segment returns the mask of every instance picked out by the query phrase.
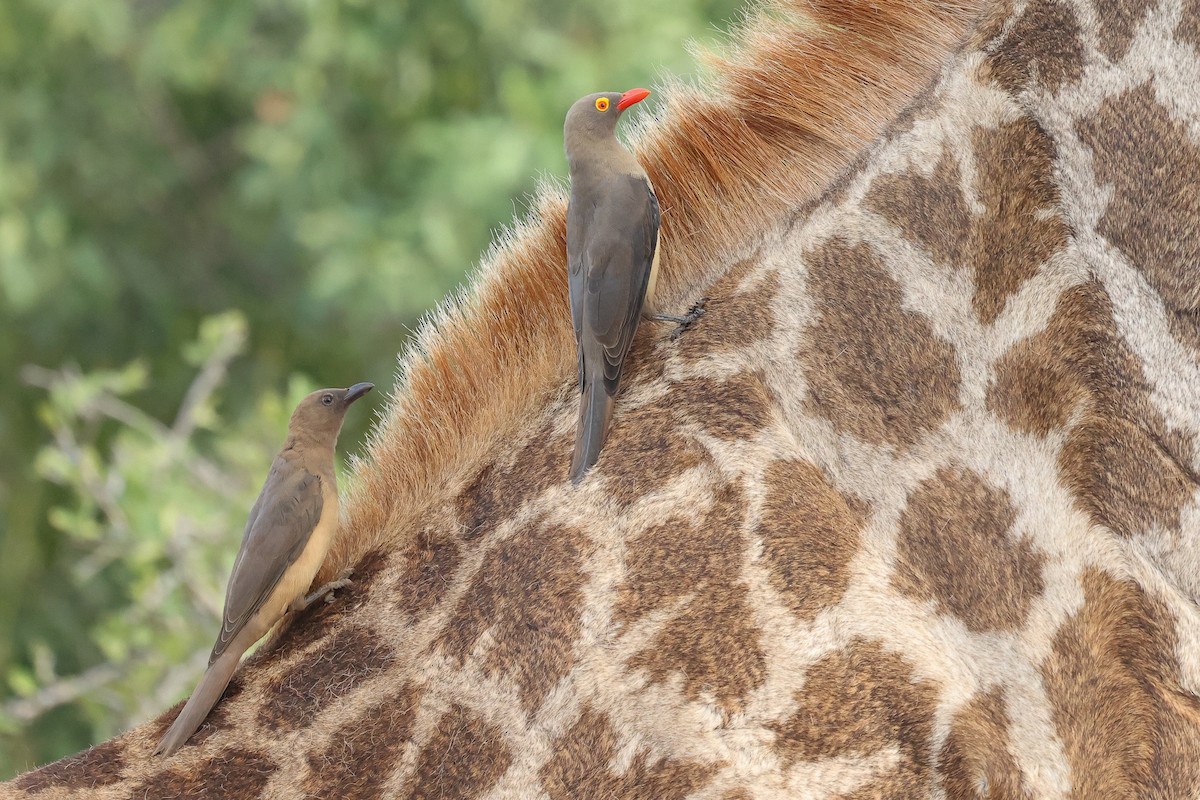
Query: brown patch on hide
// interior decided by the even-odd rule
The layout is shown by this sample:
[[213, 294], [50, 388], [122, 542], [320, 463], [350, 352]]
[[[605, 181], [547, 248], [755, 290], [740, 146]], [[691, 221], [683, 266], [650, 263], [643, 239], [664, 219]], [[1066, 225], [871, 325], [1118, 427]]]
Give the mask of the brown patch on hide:
[[1079, 578], [1084, 592], [1084, 605], [1059, 629], [1051, 653], [1040, 667], [1057, 734], [1062, 739], [1077, 797], [1183, 797], [1200, 782], [1200, 762], [1194, 757], [1200, 738], [1200, 700], [1180, 688], [1172, 620], [1163, 606], [1130, 581], [1122, 581], [1092, 568]]
[[388, 692], [382, 700], [364, 711], [359, 717], [342, 724], [332, 735], [325, 750], [307, 755], [308, 773], [303, 784], [304, 797], [335, 797], [347, 800], [371, 800], [387, 795], [386, 784], [409, 740], [419, 692], [406, 685], [397, 693]]
[[54, 788], [80, 790], [108, 785], [119, 781], [125, 765], [124, 756], [124, 746], [115, 740], [110, 740], [73, 755], [64, 758], [18, 776], [14, 779], [12, 785], [22, 791], [35, 793]]
[[1140, 366], [1118, 333], [1110, 300], [1099, 282], [1093, 281], [1065, 291], [1045, 330], [1019, 343], [996, 364], [996, 379], [988, 392], [987, 407], [1016, 429], [1043, 436], [1076, 418], [1058, 458], [1064, 483], [1096, 524], [1107, 526], [1127, 537], [1153, 527], [1178, 530], [1180, 510], [1192, 501], [1196, 478], [1189, 466], [1194, 445], [1191, 437], [1170, 430], [1153, 404]]
[[979, 798], [983, 800], [1002, 800], [1031, 796], [1024, 783], [1021, 770], [1010, 749], [1010, 721], [1005, 711], [1003, 691], [997, 687], [988, 692], [979, 694], [956, 712], [950, 721], [950, 731], [938, 756], [938, 769], [948, 798]]
[[681, 800], [707, 783], [715, 770], [711, 766], [678, 760], [638, 747], [628, 768], [620, 774], [614, 771], [614, 762], [625, 747], [607, 717], [588, 706], [584, 706], [579, 719], [564, 735], [553, 750], [553, 755], [539, 772], [543, 787], [552, 800], [574, 800], [581, 797], [616, 798], [623, 800]]
[[490, 675], [504, 675], [515, 683], [525, 710], [532, 713], [574, 663], [573, 647], [579, 631], [584, 575], [582, 570], [588, 538], [582, 532], [536, 521], [515, 532], [488, 553], [469, 590], [460, 599], [450, 620], [436, 642], [449, 656], [462, 663], [468, 659], [486, 632], [490, 646], [481, 655], [483, 669]]
[[761, 269], [760, 260], [756, 257], [737, 266], [709, 290], [703, 314], [684, 331], [677, 343], [679, 353], [684, 359], [695, 360], [722, 353], [740, 353], [772, 335], [775, 328], [775, 299], [781, 288], [780, 277], [772, 270], [760, 276], [747, 290], [737, 291], [752, 269]]
[[[552, 415], [521, 448], [511, 465], [490, 463], [481, 469], [457, 498], [459, 522], [466, 538], [473, 539], [484, 535], [514, 516], [525, 502], [536, 497], [548, 487], [567, 479], [574, 433], [555, 435], [556, 418]], [[577, 392], [572, 390], [572, 409], [577, 410]]]
[[1058, 210], [1059, 196], [1054, 171], [1055, 151], [1049, 138], [1031, 119], [1024, 117], [995, 129], [974, 128], [972, 139], [977, 178], [974, 190], [985, 211], [977, 217], [970, 213], [961, 189], [961, 177], [956, 162], [946, 153], [928, 178], [915, 169], [878, 178], [866, 200], [867, 207], [886, 217], [930, 252], [935, 261], [958, 269], [971, 269], [975, 289], [972, 301], [977, 316], [986, 323], [995, 322], [1008, 300], [1056, 252], [1066, 246], [1068, 230]]
[[606, 493], [620, 505], [629, 506], [707, 460], [707, 454], [694, 439], [679, 427], [670, 398], [637, 408], [623, 409], [619, 398], [610, 433], [595, 470], [604, 477]]
[[216, 797], [232, 800], [250, 800], [260, 797], [265, 786], [277, 769], [276, 763], [264, 753], [238, 748], [225, 748], [212, 758], [202, 762], [189, 769], [176, 769], [163, 772], [133, 787], [131, 797], [144, 798], [171, 798], [175, 800], [205, 800]]
[[467, 800], [480, 797], [487, 793], [509, 766], [512, 757], [498, 728], [482, 719], [471, 710], [457, 704], [441, 717], [432, 736], [422, 748], [413, 782], [407, 796], [413, 800], [439, 800], [452, 797]]
[[633, 622], [648, 613], [683, 603], [682, 609], [667, 621], [652, 643], [628, 661], [630, 669], [646, 669], [652, 682], [663, 682], [680, 674], [685, 696], [694, 701], [709, 696], [728, 711], [741, 710], [747, 694], [764, 682], [766, 666], [741, 569], [746, 547], [744, 534], [745, 496], [735, 485], [718, 489], [712, 507], [689, 522], [677, 516], [664, 525], [647, 529], [628, 544], [626, 581], [619, 587], [613, 615], [617, 622]]
[[1143, 275], [1164, 302], [1173, 333], [1200, 355], [1200, 281], [1196, 277], [1200, 256], [1200, 191], [1200, 151], [1184, 123], [1173, 119], [1167, 108], [1158, 102], [1151, 81], [1121, 94], [1105, 99], [1095, 115], [1076, 124], [1081, 140], [1094, 151], [1093, 166], [1098, 182], [1112, 186], [1114, 193], [1097, 228]]
[[991, 630], [1015, 630], [1023, 626], [1032, 602], [1043, 593], [1042, 556], [1033, 551], [1028, 539], [1021, 538], [1011, 529], [1017, 515], [1007, 492], [987, 484], [977, 473], [961, 469], [943, 468], [913, 491], [901, 516], [893, 585], [902, 593], [922, 602], [933, 600], [937, 611], [961, 620], [970, 632], [979, 633]]
[[848, 756], [870, 756], [883, 749], [898, 748], [900, 757], [894, 769], [876, 779], [857, 796], [912, 797], [928, 790], [932, 775], [931, 737], [938, 689], [926, 681], [914, 681], [912, 668], [901, 655], [885, 650], [877, 643], [857, 639], [821, 658], [808, 668], [805, 681], [794, 697], [799, 705], [787, 720], [774, 726], [777, 736], [775, 746], [785, 764]]
[[1200, 49], [1200, 0], [1187, 0], [1184, 4], [1180, 22], [1177, 27], [1175, 33], [1177, 41], [1189, 44]]
[[1081, 39], [1081, 30], [1073, 8], [1062, 0], [1032, 0], [1001, 45], [991, 54], [984, 67], [988, 75], [1009, 93], [1018, 94], [1035, 83], [1053, 93], [1066, 84], [1075, 82], [1082, 76], [1084, 65], [1084, 50]]
[[444, 598], [450, 587], [452, 579], [461, 562], [461, 550], [459, 545], [448, 537], [445, 532], [425, 529], [416, 535], [410, 549], [406, 550], [403, 557], [404, 570], [396, 586], [397, 605], [403, 613], [411, 617], [422, 615], [430, 611]]
[[762, 558], [768, 569], [771, 584], [791, 611], [803, 621], [810, 622], [823, 610], [836, 604], [844, 594], [850, 580], [850, 562], [859, 547], [861, 533], [866, 524], [867, 510], [850, 503], [833, 487], [819, 469], [805, 461], [776, 461], [765, 471], [764, 482], [767, 492], [756, 534], [762, 540]]
[[353, 691], [368, 680], [381, 674], [392, 664], [395, 655], [392, 649], [374, 629], [356, 624], [336, 630], [315, 650], [307, 654], [303, 660], [263, 687], [263, 696], [257, 715], [260, 723], [273, 731], [287, 732], [308, 727], [325, 708]]
[[874, 444], [889, 444], [902, 451], [913, 446], [958, 408], [959, 369], [952, 348], [935, 335], [928, 319], [902, 308], [900, 289], [870, 248], [833, 239], [807, 255], [809, 284], [820, 313], [796, 356], [810, 386], [806, 404], [812, 411], [830, 421], [837, 431]]
[[752, 440], [772, 422], [772, 399], [761, 374], [742, 372], [723, 380], [702, 377], [686, 379], [672, 385], [671, 402], [676, 411], [685, 415], [706, 434], [728, 442]]
[[1097, 9], [1100, 20], [1100, 50], [1113, 61], [1118, 61], [1125, 56], [1136, 32], [1137, 26], [1145, 17], [1148, 10], [1156, 4], [1153, 0], [1105, 0]]

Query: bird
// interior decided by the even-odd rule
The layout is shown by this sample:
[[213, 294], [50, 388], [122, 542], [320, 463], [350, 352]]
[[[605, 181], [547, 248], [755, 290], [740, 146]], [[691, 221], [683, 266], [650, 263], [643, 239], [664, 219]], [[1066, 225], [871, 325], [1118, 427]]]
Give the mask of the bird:
[[302, 399], [291, 416], [284, 445], [275, 458], [260, 493], [251, 510], [227, 587], [221, 627], [210, 655], [208, 668], [186, 704], [158, 743], [154, 753], [169, 757], [192, 736], [222, 696], [244, 652], [264, 635], [289, 611], [300, 611], [329, 592], [349, 584], [345, 576], [322, 587], [309, 595], [305, 594], [328, 553], [340, 514], [334, 467], [335, 446], [348, 407], [375, 387], [365, 381], [346, 388], [326, 388], [311, 393]]
[[577, 485], [597, 460], [606, 439], [625, 363], [640, 317], [678, 323], [673, 339], [704, 311], [700, 302], [684, 317], [660, 313], [653, 305], [657, 278], [660, 208], [649, 177], [635, 157], [616, 140], [615, 129], [622, 112], [650, 95], [649, 89], [635, 88], [622, 93], [604, 92], [586, 95], [571, 105], [564, 122], [564, 146], [568, 163], [570, 183], [566, 233], [569, 298], [577, 347], [580, 405], [569, 479]]

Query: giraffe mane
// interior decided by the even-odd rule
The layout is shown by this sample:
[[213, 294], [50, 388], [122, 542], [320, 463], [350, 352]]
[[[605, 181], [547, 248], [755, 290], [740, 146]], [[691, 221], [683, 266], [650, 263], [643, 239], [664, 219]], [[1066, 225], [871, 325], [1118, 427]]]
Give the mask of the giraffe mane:
[[[662, 110], [655, 119], [644, 113], [627, 140], [650, 176], [663, 207], [661, 273], [657, 293], [663, 309], [694, 300], [744, 246], [775, 226], [782, 211], [818, 194], [899, 112], [932, 77], [946, 53], [961, 40], [976, 16], [979, 2], [932, 0], [768, 0], [744, 17], [724, 52], [694, 50], [709, 74], [694, 84], [672, 79], [655, 88]], [[347, 517], [318, 581], [325, 580], [368, 552], [410, 532], [429, 505], [473, 476], [487, 452], [574, 376], [575, 355], [565, 275], [565, 190], [547, 181], [537, 190], [530, 215], [499, 235], [467, 287], [457, 290], [423, 321], [407, 354], [401, 358], [397, 384], [367, 441], [364, 455], [350, 459], [353, 478], [346, 502]], [[570, 456], [563, 452], [564, 477]]]

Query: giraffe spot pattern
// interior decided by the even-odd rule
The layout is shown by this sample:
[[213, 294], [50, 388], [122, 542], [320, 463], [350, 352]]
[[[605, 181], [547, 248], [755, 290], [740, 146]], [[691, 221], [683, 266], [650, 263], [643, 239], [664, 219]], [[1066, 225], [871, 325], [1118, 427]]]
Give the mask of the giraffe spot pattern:
[[709, 695], [729, 714], [743, 710], [747, 694], [762, 684], [766, 673], [766, 660], [759, 643], [760, 631], [752, 622], [753, 615], [746, 584], [739, 582], [731, 586], [716, 588], [693, 599], [679, 615], [674, 617], [652, 646], [632, 657], [628, 665], [634, 669], [645, 668], [653, 682], [661, 682], [675, 674], [682, 676], [684, 693], [691, 701], [706, 700]]
[[861, 534], [866, 522], [866, 511], [851, 504], [835, 490], [818, 468], [806, 461], [790, 460], [772, 463], [764, 477], [767, 493], [755, 535], [762, 541], [762, 556], [771, 584], [791, 611], [802, 621], [811, 621], [823, 610], [837, 604], [846, 591], [850, 578], [850, 562], [859, 547]]
[[914, 490], [900, 519], [897, 562], [892, 582], [898, 591], [919, 601], [933, 601], [938, 611], [961, 620], [969, 631], [1015, 630], [1023, 624], [1031, 604], [1044, 590], [1041, 571], [1043, 560], [1025, 538], [1018, 539], [1012, 528], [1016, 513], [1006, 492], [987, 484], [977, 473], [963, 469], [943, 468]]
[[171, 798], [175, 800], [207, 800], [220, 797], [224, 800], [249, 800], [260, 797], [262, 791], [276, 770], [276, 764], [264, 754], [240, 748], [222, 749], [218, 757], [204, 761], [187, 771], [171, 770], [158, 774], [135, 787], [130, 796], [138, 798]]
[[1180, 644], [1176, 631], [1178, 620], [1160, 599], [1149, 594], [1140, 587], [1125, 583], [1124, 588], [1132, 590], [1135, 612], [1142, 623], [1146, 642], [1143, 659], [1134, 659], [1142, 684], [1151, 695], [1156, 714], [1151, 771], [1151, 788], [1147, 795], [1153, 797], [1185, 797], [1200, 785], [1200, 760], [1195, 759], [1196, 744], [1200, 739], [1200, 697], [1183, 688], [1177, 655]]
[[1000, 417], [1006, 424], [1022, 432], [1045, 436], [1067, 424], [1070, 414], [1090, 397], [1087, 364], [1075, 359], [1097, 359], [1089, 351], [1090, 342], [1083, 324], [1090, 315], [1096, 289], [1087, 290], [1075, 288], [1067, 291], [1061, 298], [1054, 314], [1043, 331], [1017, 344], [997, 362], [994, 379], [989, 387], [986, 400], [988, 411]]
[[643, 746], [637, 749], [627, 769], [622, 772], [614, 772], [614, 763], [627, 744], [619, 739], [607, 716], [585, 704], [578, 720], [562, 738], [549, 761], [541, 768], [540, 777], [544, 790], [551, 800], [573, 800], [580, 797], [617, 798], [624, 800], [680, 800], [708, 783], [713, 773], [713, 767], [649, 753]]
[[[358, 588], [360, 596], [365, 595], [378, 577], [389, 566], [389, 553], [382, 549], [374, 549], [364, 554], [353, 566], [351, 576], [354, 586]], [[358, 606], [354, 605], [356, 611]]]
[[935, 335], [927, 319], [902, 309], [900, 289], [870, 248], [835, 239], [806, 254], [810, 288], [821, 314], [796, 356], [810, 385], [806, 403], [813, 412], [829, 420], [838, 431], [874, 444], [890, 444], [902, 450], [914, 446], [925, 434], [940, 425], [958, 406], [959, 371], [953, 350]]
[[[1128, 794], [1151, 797], [1186, 796], [1200, 783], [1193, 751], [1200, 729], [1196, 698], [1179, 687], [1173, 622], [1165, 608], [1132, 585], [1098, 572], [1084, 574], [1085, 604], [1059, 633], [1052, 655], [1042, 667], [1071, 762], [1079, 796]], [[1064, 464], [1073, 464], [1073, 488], [1096, 520], [1128, 533], [1150, 523], [1147, 519], [1177, 520], [1190, 441], [1168, 434], [1159, 415], [1146, 412], [1146, 388], [1139, 369], [1119, 340], [1107, 311], [1086, 320], [1079, 340], [1060, 330], [1057, 342], [1083, 341], [1086, 347], [1116, 348], [1115, 361], [1089, 349], [1056, 355], [1051, 337], [1045, 337], [1043, 350], [1024, 349], [1023, 360], [1011, 357], [988, 396], [1015, 426], [1039, 436], [1066, 425], [1073, 411], [1083, 410], [1064, 452]], [[600, 774], [610, 796], [639, 796], [647, 783], [656, 786], [643, 796], [675, 797], [702, 786], [705, 779], [669, 770], [679, 763], [640, 750], [628, 772], [613, 778], [618, 753], [627, 749], [604, 717], [588, 709], [591, 717], [571, 757], [555, 750], [572, 782], [546, 783], [551, 797], [578, 796]], [[1015, 55], [994, 57], [994, 64], [1009, 65], [1009, 88], [1018, 89], [1037, 81], [1057, 89], [1078, 78], [1078, 23], [1068, 1], [1032, 0], [1003, 47]], [[950, 720], [951, 730], [938, 758], [947, 796], [968, 796], [982, 786], [993, 796], [1012, 796], [1003, 782], [1003, 754], [996, 746], [984, 755], [966, 745], [969, 734], [1002, 739], [1006, 734], [1000, 689], [975, 698]], [[236, 749], [221, 753], [226, 760], [204, 781], [175, 771], [142, 793], [153, 796], [229, 796], [226, 783], [258, 793], [274, 768], [261, 754]], [[1115, 59], [1127, 53], [1138, 20], [1154, 5], [1129, 0], [1096, 0], [1102, 49]], [[1154, 475], [1157, 467], [1169, 477], [1163, 486], [1150, 481], [1145, 496], [1123, 496], [1104, 508], [1093, 495], [1114, 491], [1079, 477], [1115, 463], [1117, 489]], [[1184, 341], [1194, 341], [1195, 299], [1186, 282], [1162, 294], [1172, 314], [1172, 331]], [[860, 791], [855, 796], [912, 796], [929, 790], [918, 768], [899, 772]], [[1200, 45], [1200, 2], [1185, 0], [1176, 36]], [[1194, 152], [1185, 149], [1152, 166], [1153, 180], [1181, 180], [1172, 171], [1192, 166]], [[1107, 127], [1095, 118], [1081, 137], [1115, 136], [1126, 123], [1110, 100]], [[1123, 165], [1108, 158], [1116, 143], [1096, 147], [1098, 167], [1114, 169], [1112, 184], [1120, 197]], [[845, 686], [868, 692], [882, 673], [846, 668]], [[1069, 43], [1059, 49], [1034, 41], [1022, 25], [1038, 31], [1044, 24]], [[1171, 228], [1172, 236], [1193, 234], [1186, 208], [1173, 210], [1185, 224]], [[932, 763], [928, 753], [914, 747], [901, 757], [904, 762]], [[867, 719], [884, 718], [884, 711], [871, 711], [860, 693], [852, 698]], [[1154, 182], [1153, 195], [1140, 208], [1134, 200], [1122, 201], [1145, 215], [1159, 200]], [[911, 673], [898, 657], [901, 689], [911, 690]], [[953, 783], [956, 774], [985, 775], [988, 782]], [[1153, 286], [1171, 281], [1138, 262]], [[1082, 304], [1103, 301], [1093, 286], [1085, 290]], [[99, 759], [106, 769], [122, 757], [119, 752]], [[1150, 94], [1151, 103], [1167, 125], [1174, 124]], [[1152, 512], [1141, 514], [1129, 508], [1147, 500]], [[928, 723], [917, 713], [919, 732], [928, 740]], [[751, 794], [741, 790], [727, 794], [728, 800], [743, 800]], [[318, 625], [311, 625], [313, 644], [325, 634]], [[1119, 213], [1110, 208], [1108, 225], [1120, 225]], [[1143, 223], [1124, 220], [1133, 237]], [[484, 519], [506, 518], [511, 511], [505, 506], [503, 514], [489, 513]], [[1130, 177], [1133, 193], [1150, 191]], [[433, 740], [444, 749], [453, 742], [445, 736]], [[590, 732], [603, 726], [610, 742]], [[96, 785], [96, 772], [87, 772], [87, 786]], [[1118, 706], [1132, 704], [1126, 720]], [[1167, 135], [1169, 150], [1181, 142]], [[958, 774], [952, 770], [963, 763], [971, 765]], [[1153, 140], [1138, 132], [1140, 145]], [[18, 780], [48, 772], [49, 766]], [[495, 784], [483, 775], [484, 790]], [[426, 772], [443, 776], [436, 765]], [[661, 359], [646, 364], [661, 368]]]
[[36, 792], [52, 788], [73, 789], [83, 789], [109, 785], [119, 780], [125, 765], [122, 746], [113, 739], [19, 776], [12, 784], [21, 791]]
[[712, 508], [692, 522], [678, 517], [664, 525], [646, 530], [630, 544], [626, 558], [628, 578], [618, 592], [614, 617], [627, 621], [679, 599], [687, 599], [684, 609], [669, 621], [651, 644], [628, 661], [631, 669], [646, 669], [652, 681], [660, 682], [675, 674], [682, 675], [684, 695], [696, 701], [710, 694], [727, 712], [741, 711], [747, 694], [762, 684], [767, 669], [759, 641], [760, 632], [753, 623], [747, 588], [739, 573], [747, 542], [742, 532], [745, 498], [738, 487], [726, 486], [717, 491]]
[[[457, 498], [458, 514], [465, 538], [472, 539], [482, 536], [494, 529], [496, 525], [512, 517], [526, 500], [540, 492], [546, 486], [567, 478], [573, 435], [554, 435], [554, 421], [544, 424], [526, 445], [520, 449], [513, 464], [507, 468], [493, 463], [486, 464]], [[577, 392], [572, 392], [572, 409], [577, 410]]]
[[1127, 52], [1139, 23], [1145, 16], [1148, 10], [1157, 3], [1146, 0], [1099, 0], [1101, 20], [1099, 42], [1100, 49], [1110, 60], [1117, 61], [1123, 58]]
[[1036, 83], [1050, 92], [1057, 92], [1064, 84], [1077, 82], [1083, 73], [1084, 52], [1080, 37], [1081, 31], [1074, 11], [1068, 3], [1061, 0], [1033, 0], [1010, 30], [1003, 47], [996, 49], [985, 64], [984, 69], [997, 84], [1007, 91], [1016, 94]]
[[1049, 138], [1031, 119], [1024, 117], [994, 129], [974, 128], [971, 139], [977, 173], [975, 192], [986, 211], [977, 218], [970, 214], [960, 188], [962, 179], [955, 161], [948, 154], [941, 157], [930, 178], [913, 171], [878, 178], [866, 200], [866, 206], [883, 215], [929, 251], [936, 262], [972, 270], [975, 289], [972, 301], [976, 315], [986, 323], [994, 322], [1013, 293], [1038, 272], [1044, 261], [1067, 244], [1067, 228], [1057, 211], [1059, 199], [1053, 172], [1055, 153]]
[[901, 755], [895, 768], [857, 792], [855, 796], [917, 797], [927, 793], [931, 784], [933, 757], [930, 744], [937, 690], [927, 681], [914, 681], [911, 666], [900, 654], [884, 650], [879, 643], [856, 638], [839, 650], [827, 654], [808, 668], [803, 686], [796, 693], [797, 708], [788, 719], [775, 725], [777, 752], [787, 764], [844, 756], [869, 755], [883, 748], [898, 747]]
[[744, 495], [736, 485], [728, 485], [715, 490], [712, 505], [702, 514], [676, 515], [661, 525], [649, 527], [628, 542], [625, 558], [626, 578], [617, 589], [613, 616], [615, 621], [622, 624], [631, 622], [680, 598], [707, 593], [716, 585], [727, 584], [737, 579], [746, 544], [741, 528], [744, 517]]
[[505, 771], [511, 761], [511, 755], [497, 727], [483, 720], [470, 710], [456, 703], [450, 710], [441, 717], [433, 734], [422, 749], [411, 785], [406, 796], [412, 800], [439, 800], [452, 797], [464, 800], [480, 797], [487, 793]]
[[451, 579], [461, 561], [460, 547], [443, 531], [426, 528], [419, 532], [414, 538], [411, 546], [403, 554], [404, 570], [395, 590], [397, 605], [406, 616], [414, 617], [430, 611], [443, 599], [450, 586]]
[[671, 398], [633, 409], [623, 408], [619, 398], [610, 433], [595, 469], [604, 479], [606, 492], [612, 500], [625, 507], [637, 502], [649, 491], [666, 484], [707, 460], [707, 454], [694, 439], [679, 430]]
[[1186, 0], [1179, 23], [1176, 29], [1175, 34], [1178, 41], [1200, 48], [1200, 0]]
[[1068, 230], [1058, 209], [1060, 199], [1054, 176], [1055, 150], [1050, 138], [1027, 116], [994, 129], [976, 128], [971, 136], [978, 177], [976, 191], [986, 210], [972, 230], [967, 258], [974, 270], [975, 292], [973, 303], [977, 315], [985, 322], [991, 322], [1001, 313], [1008, 298], [1036, 273], [1043, 263], [1067, 244]]
[[971, 218], [960, 188], [960, 172], [954, 160], [946, 153], [939, 160], [930, 176], [926, 177], [916, 170], [882, 175], [875, 180], [863, 203], [867, 208], [885, 217], [904, 232], [904, 236], [925, 248], [936, 262], [957, 267], [964, 263], [966, 239], [970, 230]]
[[485, 632], [494, 645], [483, 658], [483, 666], [489, 674], [504, 674], [516, 684], [524, 709], [533, 713], [556, 682], [568, 673], [574, 663], [573, 644], [579, 632], [586, 536], [582, 531], [559, 528], [537, 521], [516, 532], [488, 553], [471, 587], [458, 603], [451, 620], [434, 644], [459, 661], [466, 661]]
[[978, 694], [956, 712], [950, 720], [950, 731], [938, 756], [938, 769], [947, 797], [995, 800], [1032, 796], [1023, 781], [1022, 773], [1010, 749], [1009, 719], [1004, 709], [1004, 691], [998, 687], [990, 691]]
[[306, 797], [336, 797], [345, 800], [371, 800], [385, 795], [384, 786], [411, 735], [412, 724], [416, 711], [418, 692], [409, 685], [394, 693], [383, 693], [381, 701], [334, 731], [325, 750], [307, 755], [308, 773], [302, 786]]
[[773, 401], [763, 375], [746, 371], [721, 380], [706, 377], [690, 378], [673, 384], [671, 388], [674, 409], [694, 424], [700, 426], [704, 433], [726, 441], [745, 441], [756, 437], [771, 421]]
[[1115, 192], [1096, 230], [1114, 244], [1145, 277], [1165, 303], [1174, 334], [1193, 348], [1200, 348], [1200, 282], [1196, 278], [1200, 255], [1200, 228], [1194, 223], [1200, 216], [1200, 152], [1184, 125], [1171, 119], [1166, 109], [1156, 99], [1153, 84], [1147, 83], [1104, 101], [1095, 115], [1076, 125], [1082, 141], [1093, 149], [1096, 180], [1112, 186]]
[[394, 661], [394, 651], [370, 628], [359, 625], [349, 625], [333, 632], [318, 649], [288, 671], [264, 687], [264, 698], [258, 712], [259, 721], [269, 729], [275, 731], [297, 730], [308, 726], [327, 707], [348, 694], [368, 680], [386, 671]]
[[1195, 743], [1200, 735], [1200, 700], [1180, 688], [1177, 675], [1173, 623], [1166, 619], [1162, 607], [1136, 586], [1093, 568], [1079, 578], [1085, 597], [1083, 607], [1058, 630], [1051, 653], [1040, 667], [1055, 725], [1064, 745], [1076, 797], [1185, 797], [1200, 784], [1200, 766], [1194, 759]]
[[1182, 508], [1190, 503], [1195, 489], [1195, 479], [1183, 464], [1173, 460], [1165, 445], [1135, 423], [1125, 419], [1091, 415], [1073, 431], [1060, 456], [1060, 466], [1065, 481], [1094, 522], [1106, 525], [1122, 536], [1130, 536], [1155, 528], [1179, 531]]
[[1104, 525], [1127, 537], [1153, 527], [1178, 529], [1181, 509], [1191, 502], [1197, 479], [1188, 467], [1195, 444], [1190, 437], [1167, 429], [1166, 423], [1150, 402], [1150, 393], [1139, 364], [1118, 334], [1109, 297], [1096, 280], [1065, 291], [1045, 329], [1016, 346], [997, 363], [995, 379], [986, 396], [989, 410], [1018, 430], [1042, 436], [1067, 423], [1070, 414], [1079, 414], [1058, 457], [1064, 483], [1096, 524]]
[[779, 276], [773, 272], [765, 274], [753, 285], [744, 291], [736, 291], [753, 268], [758, 266], [757, 255], [736, 265], [712, 286], [710, 291], [711, 297], [706, 301], [704, 314], [687, 329], [677, 342], [679, 355], [686, 359], [697, 359], [719, 352], [741, 352], [772, 334], [775, 326], [772, 304], [780, 289]]

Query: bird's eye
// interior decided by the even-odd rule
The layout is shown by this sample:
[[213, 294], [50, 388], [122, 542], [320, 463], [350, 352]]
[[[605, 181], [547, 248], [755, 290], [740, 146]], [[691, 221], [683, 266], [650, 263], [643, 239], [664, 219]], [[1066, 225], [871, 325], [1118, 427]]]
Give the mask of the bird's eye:
[[602, 97], [595, 100], [595, 106], [598, 111], [602, 112], [606, 112], [609, 108], [610, 102], [608, 98]]
[[321, 401], [324, 405], [328, 406], [332, 404], [334, 400], [333, 394], [327, 394], [322, 395]]

